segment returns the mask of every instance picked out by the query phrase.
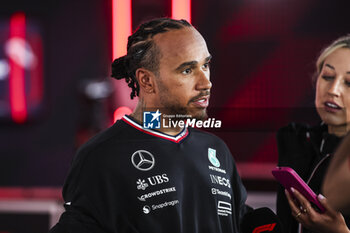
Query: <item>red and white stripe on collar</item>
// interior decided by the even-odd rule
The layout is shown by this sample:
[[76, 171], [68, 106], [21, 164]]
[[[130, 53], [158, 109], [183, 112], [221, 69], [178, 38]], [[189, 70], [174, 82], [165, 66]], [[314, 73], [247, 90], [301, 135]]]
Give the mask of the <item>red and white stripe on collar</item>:
[[150, 129], [144, 128], [139, 124], [131, 119], [125, 115], [122, 119], [125, 122], [131, 126], [135, 128], [144, 133], [161, 138], [177, 143], [178, 143], [185, 138], [188, 134], [189, 133], [187, 127], [184, 127], [184, 128], [178, 135], [174, 136], [168, 135], [161, 132], [152, 130]]

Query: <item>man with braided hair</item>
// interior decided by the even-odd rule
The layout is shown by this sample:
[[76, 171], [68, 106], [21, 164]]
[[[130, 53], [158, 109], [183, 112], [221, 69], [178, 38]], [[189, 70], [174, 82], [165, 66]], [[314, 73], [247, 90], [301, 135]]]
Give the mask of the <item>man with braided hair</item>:
[[245, 204], [246, 194], [231, 154], [224, 142], [215, 136], [190, 127], [162, 127], [156, 130], [142, 127], [144, 113], [151, 110], [155, 119], [161, 115], [184, 115], [203, 120], [207, 117], [206, 109], [209, 103], [210, 91], [212, 84], [209, 79], [209, 64], [211, 57], [204, 40], [200, 33], [186, 21], [161, 18], [142, 24], [135, 33], [128, 38], [127, 55], [115, 60], [112, 65], [112, 77], [125, 80], [132, 89], [131, 98], [138, 96], [139, 100], [136, 108], [130, 116], [125, 116], [111, 127], [93, 138], [81, 147], [74, 159], [63, 189], [63, 195], [65, 202], [65, 211], [51, 233], [70, 232], [152, 232], [197, 233], [201, 232], [224, 233], [239, 232], [239, 224], [242, 217], [249, 209]]

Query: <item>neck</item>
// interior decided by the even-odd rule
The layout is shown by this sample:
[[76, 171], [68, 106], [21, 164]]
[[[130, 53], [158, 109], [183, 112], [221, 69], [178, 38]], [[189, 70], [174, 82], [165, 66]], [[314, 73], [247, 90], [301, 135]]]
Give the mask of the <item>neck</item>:
[[345, 125], [338, 125], [336, 126], [332, 125], [328, 125], [328, 133], [333, 134], [339, 137], [341, 137], [345, 136], [350, 129], [350, 126], [347, 124], [343, 124]]
[[[136, 121], [142, 125], [143, 119], [143, 112], [145, 111], [149, 111], [149, 109], [154, 109], [151, 107], [147, 106], [146, 102], [144, 101], [141, 97], [135, 109], [131, 115]], [[160, 129], [156, 129], [159, 131], [166, 134], [174, 136], [178, 134], [182, 131], [183, 128], [177, 126], [175, 127], [171, 127], [167, 128], [161, 127]]]
[[143, 121], [142, 117], [143, 119], [143, 110], [146, 109], [146, 105], [144, 99], [142, 98], [140, 98], [138, 103], [135, 109], [131, 114], [131, 115], [137, 122], [141, 123]]

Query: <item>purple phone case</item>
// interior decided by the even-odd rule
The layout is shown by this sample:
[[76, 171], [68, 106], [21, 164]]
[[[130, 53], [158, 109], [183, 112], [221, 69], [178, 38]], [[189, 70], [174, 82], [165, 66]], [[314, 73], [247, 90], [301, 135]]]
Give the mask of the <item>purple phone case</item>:
[[325, 209], [321, 204], [317, 198], [317, 196], [312, 190], [301, 178], [292, 168], [288, 167], [277, 167], [272, 170], [272, 172], [273, 176], [292, 194], [291, 190], [289, 189], [292, 187], [297, 190], [309, 201], [318, 207], [321, 213], [325, 211]]

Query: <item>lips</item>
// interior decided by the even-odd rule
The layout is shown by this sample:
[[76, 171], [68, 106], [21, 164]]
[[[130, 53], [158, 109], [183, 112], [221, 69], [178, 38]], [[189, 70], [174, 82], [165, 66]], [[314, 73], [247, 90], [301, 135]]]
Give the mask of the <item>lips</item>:
[[328, 112], [337, 112], [342, 109], [339, 105], [334, 102], [330, 101], [328, 101], [324, 103], [325, 109]]
[[197, 99], [192, 101], [193, 104], [197, 106], [197, 107], [204, 108], [208, 107], [209, 103], [209, 96], [204, 96], [206, 97], [201, 97]]

